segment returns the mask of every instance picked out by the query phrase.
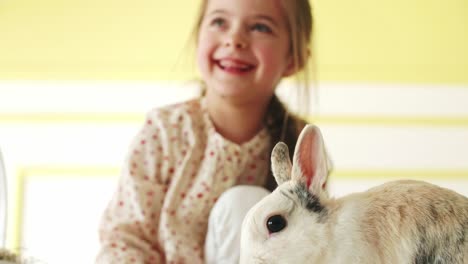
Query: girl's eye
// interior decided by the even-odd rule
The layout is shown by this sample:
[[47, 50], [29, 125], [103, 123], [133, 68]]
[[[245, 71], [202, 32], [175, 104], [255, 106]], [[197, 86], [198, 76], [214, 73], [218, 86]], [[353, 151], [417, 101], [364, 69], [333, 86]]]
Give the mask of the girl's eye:
[[272, 31], [267, 25], [258, 23], [252, 26], [252, 30], [253, 30], [263, 33], [271, 33]]
[[213, 26], [217, 26], [220, 27], [224, 25], [225, 24], [225, 20], [221, 18], [216, 18], [212, 20], [210, 24]]

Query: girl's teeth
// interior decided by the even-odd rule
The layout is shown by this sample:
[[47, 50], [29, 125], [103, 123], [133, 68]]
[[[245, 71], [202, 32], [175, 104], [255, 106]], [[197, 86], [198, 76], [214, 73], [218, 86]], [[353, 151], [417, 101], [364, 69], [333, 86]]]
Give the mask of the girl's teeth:
[[241, 70], [245, 70], [251, 67], [250, 65], [241, 63], [237, 63], [232, 61], [225, 61], [223, 60], [219, 62], [221, 67], [228, 68], [237, 68]]

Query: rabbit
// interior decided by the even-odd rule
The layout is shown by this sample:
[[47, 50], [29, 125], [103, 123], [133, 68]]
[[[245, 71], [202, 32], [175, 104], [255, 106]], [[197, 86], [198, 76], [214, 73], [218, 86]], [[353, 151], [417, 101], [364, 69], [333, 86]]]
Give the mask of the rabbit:
[[453, 191], [420, 181], [412, 180], [393, 181], [370, 189], [366, 192], [356, 193], [337, 199], [329, 197], [326, 184], [329, 171], [323, 140], [320, 130], [315, 125], [308, 125], [301, 131], [291, 164], [286, 144], [280, 142], [273, 148], [271, 160], [273, 174], [278, 184], [277, 188], [248, 211], [242, 223], [240, 264], [292, 264], [315, 263], [404, 264], [434, 263], [468, 264], [468, 198]]

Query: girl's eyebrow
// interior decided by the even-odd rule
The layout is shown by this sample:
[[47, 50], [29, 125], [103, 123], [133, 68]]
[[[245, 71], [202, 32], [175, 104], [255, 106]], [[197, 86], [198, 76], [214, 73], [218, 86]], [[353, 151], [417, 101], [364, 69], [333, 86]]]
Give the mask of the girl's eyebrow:
[[216, 9], [208, 13], [208, 15], [223, 14], [227, 14], [228, 12], [226, 10], [220, 9]]
[[[275, 26], [278, 26], [278, 24], [271, 16], [259, 14], [260, 15], [256, 15], [252, 16], [256, 19], [259, 19], [268, 21], [269, 22]], [[215, 15], [218, 14], [225, 14], [223, 15], [229, 14], [229, 12], [223, 9], [216, 9], [206, 14], [209, 16]]]

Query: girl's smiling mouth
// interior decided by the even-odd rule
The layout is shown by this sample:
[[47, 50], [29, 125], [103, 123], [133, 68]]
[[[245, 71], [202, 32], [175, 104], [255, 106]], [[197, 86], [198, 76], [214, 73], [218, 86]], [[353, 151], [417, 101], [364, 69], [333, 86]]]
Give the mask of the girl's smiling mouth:
[[241, 60], [229, 58], [226, 58], [222, 59], [214, 60], [215, 65], [224, 71], [230, 73], [238, 74], [247, 73], [253, 70], [256, 66], [247, 62]]

